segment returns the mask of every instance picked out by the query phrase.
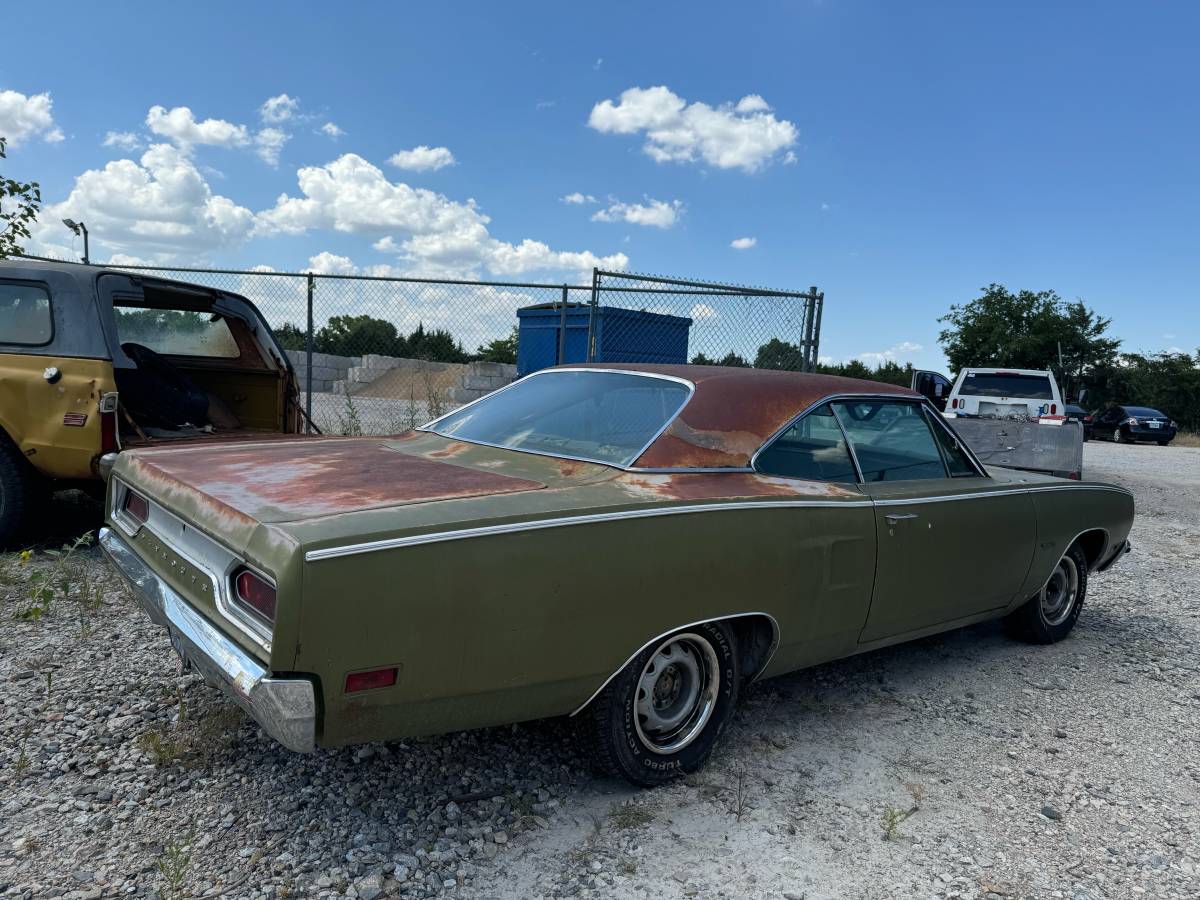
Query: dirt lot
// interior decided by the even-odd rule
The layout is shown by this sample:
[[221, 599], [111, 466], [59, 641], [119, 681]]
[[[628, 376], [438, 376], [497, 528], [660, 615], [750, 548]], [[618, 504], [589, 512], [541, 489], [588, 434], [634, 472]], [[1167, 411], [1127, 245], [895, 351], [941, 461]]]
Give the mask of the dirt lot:
[[1133, 554], [1090, 584], [1088, 604], [1071, 639], [1047, 649], [1012, 643], [997, 625], [979, 626], [773, 680], [753, 687], [722, 750], [700, 777], [651, 793], [593, 777], [572, 747], [570, 728], [551, 722], [299, 757], [279, 749], [194, 676], [179, 677], [168, 643], [115, 587], [93, 550], [63, 567], [70, 600], [56, 595], [41, 619], [17, 618], [40, 585], [62, 592], [52, 559], [4, 557], [0, 639], [0, 894], [29, 897], [165, 896], [493, 896], [865, 898], [923, 897], [1200, 898], [1200, 449], [1088, 444], [1088, 474], [1132, 487], [1139, 503]]

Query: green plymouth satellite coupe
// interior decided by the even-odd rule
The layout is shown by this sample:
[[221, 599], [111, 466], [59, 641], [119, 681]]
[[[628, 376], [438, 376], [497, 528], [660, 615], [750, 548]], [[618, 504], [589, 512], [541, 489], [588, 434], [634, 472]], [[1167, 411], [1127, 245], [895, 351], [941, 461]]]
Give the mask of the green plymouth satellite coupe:
[[581, 721], [599, 766], [644, 786], [700, 768], [726, 726], [744, 683], [988, 619], [1004, 617], [1017, 637], [1042, 644], [1064, 639], [1080, 614], [1090, 573], [1105, 570], [1127, 550], [1135, 504], [1121, 487], [983, 466], [923, 396], [894, 386], [821, 375], [700, 366], [596, 365], [545, 369], [411, 432], [391, 437], [276, 437], [233, 445], [140, 449], [121, 454], [112, 472], [102, 545], [153, 620], [165, 626], [180, 657], [245, 708], [271, 736], [295, 752], [571, 714]]

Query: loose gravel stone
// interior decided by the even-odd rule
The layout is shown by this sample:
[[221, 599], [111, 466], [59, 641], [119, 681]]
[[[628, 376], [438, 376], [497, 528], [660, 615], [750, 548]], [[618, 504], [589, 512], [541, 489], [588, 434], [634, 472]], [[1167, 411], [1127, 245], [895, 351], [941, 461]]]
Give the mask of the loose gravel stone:
[[1014, 643], [994, 622], [863, 655], [751, 686], [720, 747], [704, 771], [653, 793], [594, 776], [577, 752], [567, 723], [547, 722], [298, 756], [282, 749], [195, 675], [181, 675], [165, 635], [132, 604], [93, 550], [80, 559], [104, 600], [95, 610], [64, 600], [39, 621], [17, 619], [29, 570], [10, 553], [0, 557], [0, 893], [12, 897], [166, 897], [174, 891], [202, 898], [366, 897], [819, 898], [1157, 898], [1193, 900], [1200, 896], [1200, 511], [1200, 449], [1086, 444], [1085, 475], [1127, 485], [1138, 497], [1133, 553], [1090, 581], [1087, 605], [1070, 640], [1046, 648]]

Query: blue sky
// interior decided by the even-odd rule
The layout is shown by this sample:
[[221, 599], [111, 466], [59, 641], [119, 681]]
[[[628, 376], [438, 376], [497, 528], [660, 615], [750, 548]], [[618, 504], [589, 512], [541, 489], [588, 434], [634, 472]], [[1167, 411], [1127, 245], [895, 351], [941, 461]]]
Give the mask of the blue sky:
[[1132, 351], [1199, 347], [1200, 55], [1195, 48], [1200, 10], [1192, 4], [823, 2], [783, 4], [267, 4], [44, 4], [5, 16], [24, 36], [0, 56], [0, 128], [11, 140], [5, 174], [39, 179], [48, 205], [36, 247], [56, 253], [73, 247], [61, 216], [83, 218], [93, 230], [93, 257], [296, 269], [419, 272], [563, 281], [599, 259], [646, 271], [827, 292], [822, 354], [942, 365], [935, 318], [991, 281], [1079, 297], [1113, 320], [1112, 332]]

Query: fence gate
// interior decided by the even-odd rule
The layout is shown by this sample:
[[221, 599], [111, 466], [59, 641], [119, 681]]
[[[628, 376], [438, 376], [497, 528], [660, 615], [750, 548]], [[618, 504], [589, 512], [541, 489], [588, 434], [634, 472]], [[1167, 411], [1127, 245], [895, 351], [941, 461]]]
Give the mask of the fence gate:
[[814, 286], [806, 292], [785, 291], [595, 269], [588, 309], [586, 346], [588, 362], [642, 362], [716, 364], [812, 372], [816, 368], [824, 294]]

